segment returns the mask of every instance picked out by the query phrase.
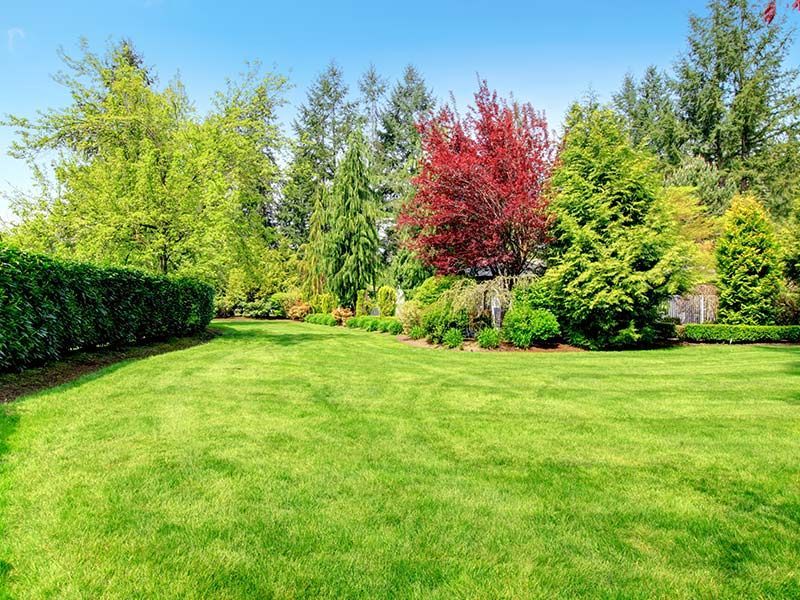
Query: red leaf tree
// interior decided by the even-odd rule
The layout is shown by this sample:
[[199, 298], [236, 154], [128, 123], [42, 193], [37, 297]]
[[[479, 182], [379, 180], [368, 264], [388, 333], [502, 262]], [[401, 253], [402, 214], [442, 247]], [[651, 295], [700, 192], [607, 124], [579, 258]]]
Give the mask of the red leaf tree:
[[451, 107], [446, 107], [419, 125], [422, 139], [423, 156], [420, 173], [414, 180], [417, 194], [402, 208], [399, 225], [411, 232], [409, 245], [423, 261], [442, 274], [474, 273], [489, 269], [493, 275], [516, 275], [522, 272], [537, 250], [546, 243], [548, 224], [547, 202], [544, 191], [553, 166], [555, 151], [544, 116], [529, 105], [500, 100], [483, 80], [475, 97], [475, 104], [463, 119]]
[[[773, 22], [777, 14], [777, 0], [770, 0], [765, 7], [763, 14], [763, 18], [768, 24]], [[791, 7], [796, 10], [800, 11], [800, 0], [793, 0]]]

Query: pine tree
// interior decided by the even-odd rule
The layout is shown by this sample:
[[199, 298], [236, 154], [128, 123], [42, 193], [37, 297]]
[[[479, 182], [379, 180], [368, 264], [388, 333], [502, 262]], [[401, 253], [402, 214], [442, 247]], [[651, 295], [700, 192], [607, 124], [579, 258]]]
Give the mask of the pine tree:
[[[774, 175], [769, 165], [774, 146], [800, 130], [800, 96], [798, 92], [798, 69], [785, 66], [793, 35], [786, 27], [777, 23], [769, 25], [763, 21], [761, 3], [750, 0], [711, 0], [708, 6], [709, 14], [704, 17], [692, 16], [690, 20], [689, 49], [677, 65], [677, 87], [680, 115], [687, 131], [689, 150], [731, 177], [741, 190], [745, 191]], [[782, 198], [784, 190], [768, 185], [770, 192], [779, 198], [769, 201], [775, 213], [785, 210], [787, 203]]]
[[327, 287], [340, 301], [343, 306], [354, 307], [358, 290], [374, 286], [379, 263], [376, 221], [376, 196], [371, 186], [366, 159], [366, 149], [362, 134], [354, 130], [349, 139], [348, 150], [337, 171], [328, 203], [327, 220], [330, 228], [324, 240], [325, 271]]
[[378, 129], [380, 122], [382, 109], [381, 104], [383, 100], [387, 89], [386, 80], [379, 75], [373, 64], [371, 64], [359, 81], [359, 89], [361, 93], [361, 104], [363, 105], [364, 119], [366, 126], [366, 131], [371, 151], [375, 152], [378, 140]]
[[671, 295], [681, 292], [688, 283], [687, 252], [683, 244], [678, 241], [675, 224], [665, 207], [654, 159], [645, 152], [632, 146], [617, 116], [611, 111], [576, 105], [571, 109], [567, 122], [567, 132], [559, 162], [552, 179], [554, 198], [551, 204], [555, 220], [553, 229], [554, 241], [550, 267], [544, 279], [555, 293], [562, 323], [573, 343], [591, 347], [617, 347], [651, 342], [655, 339], [661, 304]]
[[723, 323], [758, 325], [774, 324], [776, 313], [776, 304], [780, 289], [780, 270], [778, 250], [771, 224], [763, 208], [753, 196], [736, 196], [724, 218], [724, 231], [717, 243], [716, 255], [719, 284], [719, 318]]
[[314, 201], [321, 186], [330, 186], [335, 174], [338, 162], [343, 155], [348, 134], [360, 125], [356, 102], [348, 101], [348, 88], [343, 79], [343, 73], [336, 63], [331, 62], [327, 68], [317, 79], [308, 92], [306, 103], [300, 107], [298, 116], [293, 125], [296, 137], [291, 164], [288, 169], [288, 177], [283, 189], [283, 197], [278, 213], [278, 221], [296, 248], [308, 239], [309, 218], [314, 207]]

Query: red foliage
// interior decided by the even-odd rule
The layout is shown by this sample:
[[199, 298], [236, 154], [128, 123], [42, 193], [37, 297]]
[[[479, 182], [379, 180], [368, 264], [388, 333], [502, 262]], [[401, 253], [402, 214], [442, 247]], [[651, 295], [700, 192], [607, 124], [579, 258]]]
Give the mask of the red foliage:
[[449, 106], [419, 125], [422, 138], [423, 159], [419, 176], [415, 178], [416, 195], [401, 211], [399, 224], [415, 233], [409, 245], [422, 260], [444, 275], [489, 269], [494, 273], [512, 275], [521, 273], [535, 250], [547, 241], [548, 217], [544, 189], [552, 170], [555, 152], [544, 116], [527, 104], [521, 105], [500, 100], [483, 80], [475, 97], [475, 105], [463, 120]]
[[[770, 0], [766, 6], [763, 12], [763, 17], [765, 22], [769, 24], [772, 23], [776, 16], [777, 12], [777, 4], [776, 0]], [[794, 9], [800, 11], [800, 0], [793, 0], [792, 7]]]

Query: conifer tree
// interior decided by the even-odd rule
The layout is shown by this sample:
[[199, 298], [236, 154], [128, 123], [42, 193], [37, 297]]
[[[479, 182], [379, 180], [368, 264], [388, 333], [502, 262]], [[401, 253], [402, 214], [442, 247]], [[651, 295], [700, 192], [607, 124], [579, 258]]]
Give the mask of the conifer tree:
[[653, 342], [661, 304], [672, 294], [680, 293], [688, 284], [687, 251], [677, 238], [676, 225], [666, 209], [653, 157], [631, 145], [617, 116], [611, 111], [576, 105], [571, 109], [567, 122], [567, 132], [560, 159], [552, 180], [554, 195], [551, 205], [555, 219], [553, 233], [555, 238], [550, 268], [544, 278], [556, 295], [561, 321], [573, 343], [594, 348], [617, 347]]
[[350, 135], [347, 153], [337, 171], [327, 206], [326, 218], [329, 228], [324, 241], [324, 258], [327, 289], [339, 299], [343, 306], [354, 307], [358, 290], [374, 286], [377, 271], [379, 266], [378, 239], [376, 224], [376, 195], [371, 185], [366, 158], [366, 149], [362, 134], [356, 130]]
[[724, 231], [717, 243], [716, 255], [719, 284], [719, 318], [721, 322], [733, 324], [766, 325], [773, 324], [776, 316], [776, 304], [780, 289], [780, 270], [778, 250], [772, 226], [763, 208], [753, 196], [745, 195], [735, 197], [724, 219]]

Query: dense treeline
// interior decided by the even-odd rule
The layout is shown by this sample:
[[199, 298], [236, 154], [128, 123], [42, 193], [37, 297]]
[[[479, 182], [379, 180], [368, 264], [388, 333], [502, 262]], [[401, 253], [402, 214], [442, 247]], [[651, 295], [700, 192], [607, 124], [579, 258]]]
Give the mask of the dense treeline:
[[[351, 91], [338, 64], [331, 62], [311, 85], [288, 132], [279, 127], [276, 110], [283, 104], [286, 79], [254, 65], [215, 96], [213, 108], [206, 116], [195, 112], [178, 78], [164, 85], [128, 40], [98, 56], [83, 42], [79, 58], [64, 55], [65, 71], [57, 76], [75, 99], [67, 108], [45, 111], [35, 120], [7, 118], [20, 134], [12, 152], [32, 165], [40, 193], [12, 199], [19, 222], [3, 234], [7, 243], [53, 256], [200, 278], [216, 288], [219, 314], [298, 315], [340, 307], [362, 314], [381, 286], [404, 289], [408, 298], [432, 274], [482, 279], [543, 273], [536, 295], [549, 299], [529, 309], [550, 311], [559, 318], [564, 336], [581, 345], [606, 347], [651, 341], [657, 336], [661, 302], [702, 282], [720, 286], [723, 317], [731, 322], [758, 325], [796, 320], [800, 222], [800, 100], [798, 70], [787, 63], [793, 32], [779, 19], [766, 23], [761, 4], [750, 0], [710, 0], [706, 13], [690, 17], [687, 46], [670, 70], [650, 66], [640, 79], [629, 74], [608, 106], [592, 98], [570, 108], [563, 130], [554, 136], [544, 116], [528, 104], [503, 101], [482, 82], [466, 115], [436, 100], [417, 68], [409, 65], [397, 82], [389, 82], [371, 65]], [[464, 319], [440, 316], [439, 323], [464, 324]], [[52, 171], [41, 164], [44, 157], [56, 157]]]
[[204, 330], [213, 316], [214, 291], [210, 285], [187, 278], [170, 278], [148, 275], [136, 270], [115, 268], [101, 268], [88, 264], [62, 261], [5, 247], [0, 244], [0, 371], [16, 369], [60, 358], [72, 351], [110, 346], [118, 347], [147, 341], [194, 334]]

